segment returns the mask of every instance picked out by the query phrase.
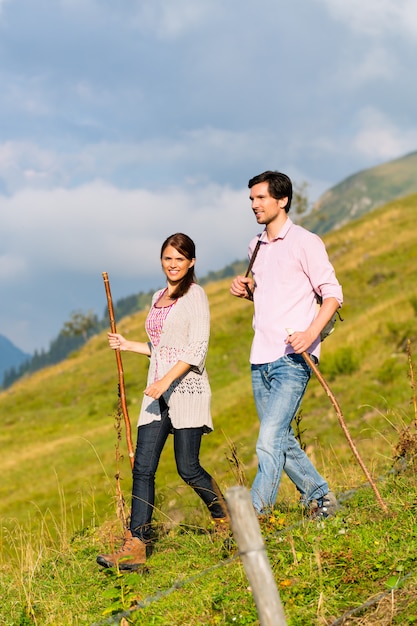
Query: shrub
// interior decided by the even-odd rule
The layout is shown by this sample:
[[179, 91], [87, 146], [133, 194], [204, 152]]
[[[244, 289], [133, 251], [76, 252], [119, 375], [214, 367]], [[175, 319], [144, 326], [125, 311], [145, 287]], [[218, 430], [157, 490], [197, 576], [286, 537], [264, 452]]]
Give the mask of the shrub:
[[338, 349], [333, 355], [327, 356], [322, 368], [321, 366], [323, 374], [327, 376], [331, 379], [341, 374], [348, 375], [353, 373], [359, 369], [359, 359], [354, 348], [347, 346]]

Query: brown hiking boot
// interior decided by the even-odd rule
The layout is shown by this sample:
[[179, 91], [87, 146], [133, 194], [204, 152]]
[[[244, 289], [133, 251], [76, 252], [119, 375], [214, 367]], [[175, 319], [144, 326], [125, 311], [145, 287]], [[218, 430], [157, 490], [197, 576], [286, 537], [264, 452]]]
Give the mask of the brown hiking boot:
[[108, 568], [117, 566], [121, 570], [135, 570], [146, 562], [146, 544], [138, 538], [133, 536], [130, 530], [127, 530], [125, 534], [124, 540], [122, 545], [118, 551], [111, 554], [97, 556], [97, 563], [102, 566]]
[[223, 537], [227, 537], [231, 535], [230, 519], [228, 515], [221, 518], [212, 518], [212, 522], [214, 523], [213, 533], [219, 536]]

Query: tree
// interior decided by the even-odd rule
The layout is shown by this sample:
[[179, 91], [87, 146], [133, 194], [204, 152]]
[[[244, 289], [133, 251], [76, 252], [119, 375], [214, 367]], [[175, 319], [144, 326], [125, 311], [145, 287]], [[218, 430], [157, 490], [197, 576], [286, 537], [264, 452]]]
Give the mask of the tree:
[[302, 183], [294, 185], [293, 192], [292, 207], [296, 216], [301, 217], [307, 213], [309, 208], [309, 201], [307, 193], [307, 189], [309, 186], [309, 182], [303, 181]]
[[71, 313], [70, 320], [64, 323], [61, 334], [69, 337], [74, 336], [82, 336], [84, 342], [87, 341], [89, 331], [96, 329], [98, 325], [98, 318], [91, 309], [85, 313], [81, 311], [75, 311]]

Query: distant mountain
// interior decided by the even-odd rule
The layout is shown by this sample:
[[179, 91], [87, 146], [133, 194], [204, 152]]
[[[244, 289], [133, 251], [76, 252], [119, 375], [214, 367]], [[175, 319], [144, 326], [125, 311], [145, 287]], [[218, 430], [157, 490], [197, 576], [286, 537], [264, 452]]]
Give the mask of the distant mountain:
[[27, 359], [31, 358], [31, 355], [25, 353], [18, 348], [8, 339], [4, 336], [0, 334], [0, 387], [2, 384], [5, 371], [13, 367], [16, 368]]
[[323, 194], [314, 206], [311, 212], [301, 220], [302, 225], [318, 234], [322, 234], [338, 228], [352, 220], [388, 202], [417, 192], [417, 151], [403, 157], [360, 172], [347, 178]]

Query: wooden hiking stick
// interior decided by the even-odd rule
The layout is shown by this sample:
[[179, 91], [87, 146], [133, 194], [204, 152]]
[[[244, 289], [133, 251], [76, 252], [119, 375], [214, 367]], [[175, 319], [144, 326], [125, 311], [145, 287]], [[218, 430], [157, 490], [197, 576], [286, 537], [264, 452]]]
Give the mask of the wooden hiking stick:
[[[349, 432], [340, 407], [335, 397], [326, 381], [322, 375], [319, 369], [306, 351], [301, 354], [306, 362], [314, 372], [327, 394], [335, 408], [340, 424], [352, 451], [363, 471], [376, 496], [379, 503], [384, 512], [389, 513], [388, 508], [381, 496], [375, 482], [364, 463], [353, 441]], [[291, 329], [287, 329], [287, 333], [292, 334], [288, 331]]]
[[[131, 431], [131, 425], [127, 407], [124, 380], [124, 376], [120, 349], [115, 349], [119, 381], [118, 387], [119, 393], [119, 398], [123, 414], [125, 424], [127, 445], [131, 468], [133, 469], [134, 461], [134, 452]], [[111, 294], [109, 281], [107, 272], [103, 272], [102, 274], [104, 282], [107, 299], [110, 324], [111, 333], [117, 333], [114, 316], [114, 311]]]

